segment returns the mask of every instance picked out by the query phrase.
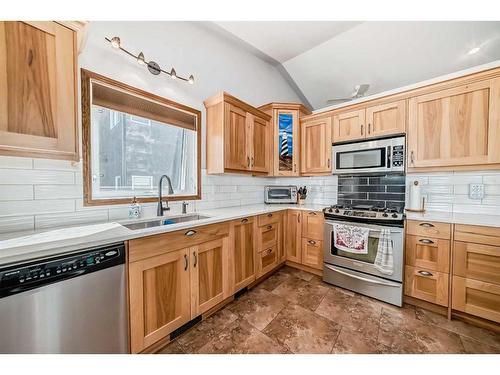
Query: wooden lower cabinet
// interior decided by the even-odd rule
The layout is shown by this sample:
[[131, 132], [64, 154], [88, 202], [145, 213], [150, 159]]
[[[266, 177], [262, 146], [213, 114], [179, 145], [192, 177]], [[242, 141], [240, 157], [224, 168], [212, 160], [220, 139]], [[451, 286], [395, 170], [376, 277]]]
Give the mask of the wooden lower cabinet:
[[405, 263], [411, 266], [418, 267], [434, 271], [449, 273], [450, 259], [450, 241], [446, 240], [420, 236], [406, 235], [406, 250]]
[[458, 276], [453, 276], [453, 283], [452, 306], [455, 311], [456, 310], [500, 323], [500, 285], [462, 277]]
[[455, 241], [454, 246], [454, 263], [453, 271], [454, 275], [486, 282], [500, 284], [500, 247], [480, 244]]
[[222, 301], [229, 296], [228, 267], [229, 238], [225, 237], [220, 239], [201, 244], [191, 248], [191, 270], [190, 274], [191, 282], [191, 319], [207, 311]]
[[302, 213], [298, 210], [288, 210], [286, 214], [285, 223], [284, 246], [287, 260], [289, 260], [297, 263], [301, 263], [301, 259], [302, 253], [301, 249], [302, 245], [302, 230], [301, 219]]
[[322, 270], [323, 268], [323, 241], [312, 239], [306, 238], [302, 238], [302, 247], [301, 264], [314, 268]]
[[443, 306], [448, 306], [448, 298], [449, 294], [448, 290], [449, 284], [449, 274], [417, 268], [418, 267], [405, 266], [405, 278], [404, 291], [405, 295]]
[[323, 240], [324, 226], [324, 218], [322, 212], [312, 211], [302, 211], [302, 236], [313, 239]]
[[266, 249], [259, 252], [257, 256], [257, 277], [261, 277], [276, 267], [278, 263], [278, 254], [277, 243], [271, 247]]
[[145, 259], [129, 264], [130, 329], [131, 349], [132, 353], [137, 353], [165, 337], [171, 332], [191, 320], [190, 272], [189, 263], [190, 248], [186, 248]]
[[232, 222], [233, 240], [233, 245], [230, 264], [232, 265], [232, 288], [235, 293], [255, 280], [255, 263], [256, 243], [254, 235], [255, 233], [254, 228], [256, 221], [254, 217], [235, 220]]

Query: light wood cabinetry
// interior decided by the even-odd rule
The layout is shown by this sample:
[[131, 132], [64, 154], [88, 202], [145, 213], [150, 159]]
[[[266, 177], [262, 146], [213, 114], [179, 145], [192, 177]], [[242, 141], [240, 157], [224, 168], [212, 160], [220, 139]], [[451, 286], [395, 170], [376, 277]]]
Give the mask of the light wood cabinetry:
[[450, 241], [441, 239], [431, 238], [410, 235], [406, 235], [406, 245], [405, 254], [406, 264], [411, 266], [423, 268], [429, 270], [448, 273], [450, 268]]
[[458, 276], [453, 276], [453, 288], [452, 305], [453, 309], [500, 323], [500, 285], [481, 281], [469, 278], [465, 278]]
[[222, 92], [204, 102], [207, 112], [207, 173], [246, 172], [256, 174], [266, 174], [270, 173], [271, 145], [271, 139], [270, 116], [242, 101], [226, 93]]
[[441, 239], [451, 239], [451, 224], [445, 223], [425, 221], [412, 220], [408, 220], [406, 224], [407, 224], [407, 233], [416, 236], [429, 237]]
[[324, 217], [322, 212], [316, 211], [302, 211], [302, 236], [307, 238], [319, 240], [323, 241], [324, 225]]
[[322, 270], [323, 268], [323, 241], [309, 238], [302, 238], [302, 247], [301, 264], [314, 268]]
[[500, 163], [500, 150], [498, 146], [500, 142], [500, 77], [472, 83], [414, 97], [409, 100], [408, 152], [409, 157], [408, 166], [412, 168], [468, 166], [495, 164]]
[[366, 136], [365, 123], [365, 109], [352, 111], [340, 113], [333, 116], [333, 142], [341, 142], [357, 140], [362, 139]]
[[300, 169], [302, 175], [327, 174], [331, 173], [332, 167], [331, 158], [332, 150], [331, 152], [332, 144], [331, 117], [304, 121], [301, 121], [301, 133], [300, 138], [301, 158]]
[[255, 255], [257, 252], [254, 227], [256, 227], [256, 220], [252, 217], [240, 219], [232, 221], [233, 246], [230, 263], [230, 269], [232, 268], [233, 275], [232, 279], [233, 291], [236, 292], [248, 285], [255, 280]]
[[301, 263], [302, 250], [302, 228], [301, 219], [302, 215], [301, 211], [297, 210], [288, 210], [286, 214], [285, 223], [285, 237], [284, 246], [286, 249], [286, 256], [287, 260], [292, 261], [297, 263]]
[[267, 214], [259, 215], [257, 219], [258, 226], [257, 231], [257, 244], [256, 267], [256, 277], [258, 278], [264, 275], [285, 260], [282, 236], [283, 220], [283, 212], [276, 212]]
[[77, 33], [57, 22], [45, 21], [0, 21], [0, 155], [6, 155], [51, 158], [57, 159], [78, 160], [77, 103], [76, 95]]
[[309, 110], [301, 104], [293, 103], [270, 103], [260, 107], [258, 109], [270, 115], [272, 127], [271, 134], [272, 139], [271, 144], [272, 151], [271, 156], [272, 165], [270, 174], [277, 176], [296, 176], [300, 175], [300, 133], [299, 120], [301, 116], [310, 114]]
[[186, 248], [140, 260], [129, 264], [130, 334], [132, 353], [137, 353], [165, 337], [171, 332], [191, 320], [190, 271], [189, 263], [190, 249]]
[[367, 107], [366, 112], [366, 121], [367, 125], [366, 132], [366, 137], [377, 137], [405, 133], [405, 118], [406, 114], [405, 107], [405, 100], [399, 100], [399, 101], [381, 104], [373, 106]]
[[405, 268], [405, 279], [404, 290], [406, 295], [442, 306], [448, 306], [448, 298], [449, 274], [440, 272], [430, 271], [415, 267], [407, 266]]

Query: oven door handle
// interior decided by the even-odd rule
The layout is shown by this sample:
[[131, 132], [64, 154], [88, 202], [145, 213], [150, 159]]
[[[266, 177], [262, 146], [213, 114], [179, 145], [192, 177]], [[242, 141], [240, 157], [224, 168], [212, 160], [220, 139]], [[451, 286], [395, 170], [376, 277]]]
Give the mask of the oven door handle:
[[395, 287], [400, 287], [400, 284], [398, 284], [376, 280], [374, 280], [366, 278], [351, 274], [347, 272], [341, 270], [336, 267], [331, 266], [325, 263], [325, 267], [333, 271], [356, 279], [374, 284], [382, 285], [386, 286]]

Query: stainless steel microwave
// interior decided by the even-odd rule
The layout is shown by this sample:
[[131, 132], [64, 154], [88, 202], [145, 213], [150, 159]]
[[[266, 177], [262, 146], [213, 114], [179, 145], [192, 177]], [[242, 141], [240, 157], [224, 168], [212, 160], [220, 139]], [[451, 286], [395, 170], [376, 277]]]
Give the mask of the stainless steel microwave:
[[290, 186], [265, 186], [265, 194], [264, 201], [269, 204], [276, 203], [297, 203], [297, 193], [298, 191], [297, 186], [288, 185]]
[[333, 145], [332, 150], [333, 170], [333, 174], [381, 173], [405, 172], [405, 136], [375, 140], [356, 142], [338, 145]]

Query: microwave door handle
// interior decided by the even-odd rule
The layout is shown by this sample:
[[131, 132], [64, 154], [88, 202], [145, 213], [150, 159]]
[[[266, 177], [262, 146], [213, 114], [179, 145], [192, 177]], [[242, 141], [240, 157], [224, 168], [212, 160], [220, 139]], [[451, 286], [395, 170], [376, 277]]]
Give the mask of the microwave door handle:
[[344, 275], [350, 277], [363, 281], [375, 284], [393, 287], [400, 287], [400, 285], [398, 284], [380, 281], [381, 280], [374, 280], [355, 275], [349, 273], [341, 270], [339, 268], [331, 266], [325, 263], [325, 267], [333, 271]]
[[392, 169], [391, 162], [391, 146], [389, 146], [391, 145], [387, 146], [387, 166], [385, 166], [389, 169]]

